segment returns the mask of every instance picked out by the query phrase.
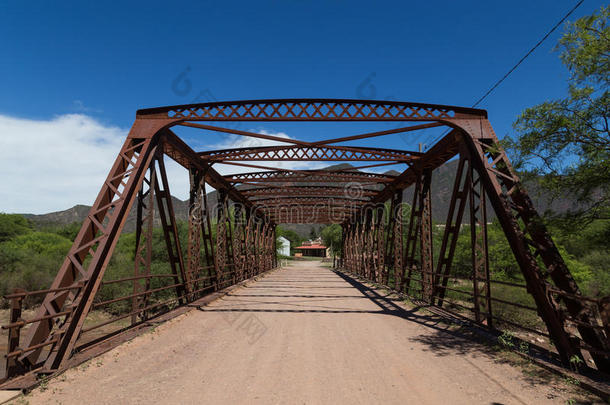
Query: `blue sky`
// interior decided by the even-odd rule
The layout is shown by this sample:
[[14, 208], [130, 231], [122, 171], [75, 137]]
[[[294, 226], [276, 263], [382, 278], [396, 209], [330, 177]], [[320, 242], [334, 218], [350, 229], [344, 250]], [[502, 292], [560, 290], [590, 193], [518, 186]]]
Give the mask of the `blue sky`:
[[[55, 161], [43, 151], [78, 137], [84, 148], [65, 146], [71, 156], [84, 154], [92, 144], [104, 145], [110, 153], [132, 123], [137, 108], [186, 103], [193, 101], [296, 97], [375, 98], [470, 106], [563, 16], [576, 1], [487, 1], [393, 2], [264, 0], [256, 2], [122, 2], [120, 7], [91, 2], [5, 1], [0, 4], [0, 78], [0, 116], [8, 123], [1, 132], [10, 144], [2, 146], [5, 154], [15, 154], [29, 145], [43, 150], [29, 160], [21, 160], [22, 167], [55, 168], [65, 162], [65, 169], [75, 170], [67, 155]], [[500, 138], [510, 133], [512, 122], [524, 108], [565, 94], [567, 73], [553, 49], [561, 33], [559, 29], [482, 104]], [[48, 193], [35, 202], [18, 192], [19, 171], [13, 169], [11, 182], [0, 195], [0, 211], [41, 212], [67, 208], [77, 203], [91, 204], [111, 161], [96, 163], [101, 169], [91, 182], [97, 185], [80, 193], [67, 192], [77, 180], [58, 179], [50, 188], [48, 178], [39, 193]], [[276, 132], [307, 139], [358, 132], [368, 129], [358, 125], [297, 126], [292, 124], [260, 125], [248, 129]], [[433, 135], [416, 135], [406, 140], [395, 135], [375, 142], [380, 146], [404, 148], [432, 140]], [[227, 138], [196, 137], [186, 134], [190, 145], [203, 148], [230, 142]], [[602, 1], [587, 0], [569, 20], [592, 13], [603, 5]], [[24, 133], [28, 125], [36, 127], [37, 123], [49, 125], [48, 135]], [[74, 134], [63, 137], [56, 121], [66, 119]], [[80, 130], [89, 134], [86, 139], [78, 136]]]

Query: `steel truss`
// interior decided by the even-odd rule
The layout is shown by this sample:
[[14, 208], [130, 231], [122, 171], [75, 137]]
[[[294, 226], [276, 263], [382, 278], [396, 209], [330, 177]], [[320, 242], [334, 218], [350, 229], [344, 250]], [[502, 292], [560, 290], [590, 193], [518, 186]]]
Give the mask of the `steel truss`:
[[[276, 267], [275, 225], [286, 222], [341, 223], [344, 232], [339, 268], [440, 307], [473, 312], [472, 321], [488, 327], [508, 324], [493, 311], [495, 306], [507, 302], [495, 296], [489, 269], [487, 233], [487, 208], [491, 206], [508, 240], [535, 306], [531, 308], [539, 315], [564, 364], [587, 351], [599, 369], [610, 373], [609, 350], [608, 302], [583, 297], [491, 128], [485, 111], [451, 106], [384, 101], [317, 99], [289, 99], [206, 103], [139, 110], [134, 124], [50, 289], [37, 292], [18, 291], [6, 297], [12, 301], [7, 365], [8, 378], [32, 369], [47, 373], [59, 370], [79, 347], [83, 335], [100, 325], [84, 328], [85, 319], [92, 309], [127, 300], [132, 308], [118, 319], [128, 317], [133, 325], [149, 320], [165, 308], [189, 303], [211, 293]], [[314, 142], [282, 138], [204, 124], [197, 121], [414, 121], [417, 125]], [[356, 170], [272, 170], [222, 175], [213, 167], [219, 163], [258, 167], [242, 161], [366, 161], [375, 166], [397, 163], [407, 166], [399, 176]], [[261, 147], [195, 152], [172, 131], [178, 125], [284, 142], [283, 146]], [[335, 144], [441, 126], [452, 130], [425, 153]], [[188, 240], [180, 239], [163, 158], [168, 156], [189, 170], [190, 181]], [[135, 210], [136, 223], [133, 277], [109, 281], [103, 276], [132, 206]], [[458, 155], [459, 161], [446, 224], [435, 225], [432, 220], [434, 170]], [[471, 284], [470, 299], [459, 301], [454, 298], [456, 275], [452, 266], [459, 232], [467, 229], [470, 235], [472, 273], [461, 285]], [[156, 274], [151, 267], [153, 228], [159, 222], [170, 266], [168, 274]], [[97, 297], [101, 289], [118, 282], [132, 283], [132, 295], [102, 301]], [[20, 319], [24, 298], [39, 294], [45, 297], [31, 320]], [[433, 234], [437, 228], [443, 231], [439, 253], [433, 254]], [[218, 201], [207, 201], [206, 184], [217, 190]], [[403, 199], [403, 191], [410, 186], [415, 190], [410, 206]], [[164, 301], [154, 297], [158, 291], [171, 291], [172, 299]], [[32, 324], [23, 338], [19, 333], [26, 324]], [[181, 244], [188, 243], [183, 258]]]
[[287, 197], [292, 196], [299, 197], [322, 196], [335, 198], [341, 197], [357, 199], [375, 196], [378, 194], [378, 190], [366, 189], [359, 187], [350, 189], [350, 187], [324, 186], [273, 186], [266, 187], [247, 189], [241, 191], [242, 195], [249, 197], [250, 199], [257, 198]]
[[330, 182], [334, 183], [365, 182], [385, 183], [390, 182], [394, 179], [394, 176], [369, 173], [338, 171], [329, 171], [321, 170], [301, 171], [280, 170], [276, 171], [253, 172], [229, 175], [223, 178], [230, 183], [257, 182], [270, 182], [274, 183], [283, 182]]
[[398, 150], [373, 148], [336, 146], [313, 146], [289, 145], [287, 146], [259, 147], [221, 150], [202, 152], [199, 155], [207, 160], [215, 162], [232, 161], [301, 161], [305, 159], [312, 161], [364, 161], [368, 160], [383, 161], [409, 162], [416, 159], [419, 153], [415, 152], [407, 152]]

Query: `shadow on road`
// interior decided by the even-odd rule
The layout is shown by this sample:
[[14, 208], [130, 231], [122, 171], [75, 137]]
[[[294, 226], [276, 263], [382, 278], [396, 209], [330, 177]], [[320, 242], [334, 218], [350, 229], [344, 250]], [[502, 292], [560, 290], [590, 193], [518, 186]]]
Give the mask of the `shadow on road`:
[[[342, 314], [365, 313], [394, 316], [422, 326], [422, 333], [408, 339], [423, 345], [425, 350], [436, 356], [485, 356], [496, 362], [515, 364], [515, 359], [511, 359], [504, 353], [500, 352], [492, 336], [486, 337], [469, 325], [457, 319], [429, 312], [426, 305], [417, 305], [412, 308], [405, 308], [400, 299], [385, 290], [367, 286], [349, 275], [339, 272], [334, 272], [332, 277], [326, 271], [304, 274], [296, 278], [274, 280], [270, 279], [262, 279], [251, 285], [247, 285], [237, 292], [226, 294], [231, 298], [229, 306], [198, 308], [205, 312], [248, 313], [311, 313]], [[533, 385], [547, 384], [553, 381], [554, 376], [531, 366], [532, 370], [524, 370], [526, 382]], [[366, 299], [377, 306], [379, 310], [365, 310], [341, 306], [332, 304], [333, 300], [346, 300], [356, 300]], [[323, 289], [342, 289], [342, 294], [326, 294]], [[251, 308], [260, 305], [264, 306], [275, 305], [295, 308]], [[259, 289], [271, 290], [272, 293], [256, 293]], [[301, 289], [314, 293], [298, 294], [296, 290]], [[292, 283], [310, 283], [307, 285], [296, 285]], [[479, 367], [466, 359], [475, 369]], [[320, 288], [320, 295], [314, 292]], [[323, 301], [325, 305], [315, 305]], [[278, 298], [270, 301], [269, 298]], [[478, 370], [486, 374], [484, 370]]]

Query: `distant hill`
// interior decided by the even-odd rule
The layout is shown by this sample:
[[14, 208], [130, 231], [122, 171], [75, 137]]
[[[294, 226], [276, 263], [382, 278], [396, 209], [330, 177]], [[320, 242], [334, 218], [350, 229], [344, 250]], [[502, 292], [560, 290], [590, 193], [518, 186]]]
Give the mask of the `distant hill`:
[[[434, 221], [442, 222], [446, 221], [446, 213], [449, 206], [458, 160], [455, 159], [436, 169], [433, 174], [432, 181], [432, 213]], [[75, 222], [82, 222], [91, 207], [84, 205], [77, 205], [67, 210], [38, 215], [30, 214], [22, 214], [36, 224], [69, 224]], [[575, 201], [568, 197], [551, 202], [534, 182], [529, 182], [524, 184], [540, 214], [548, 210], [561, 213], [576, 207]], [[189, 203], [172, 196], [172, 201], [175, 214], [177, 220], [187, 220]], [[283, 228], [293, 230], [303, 237], [308, 237], [313, 225], [318, 232], [322, 225], [302, 224], [282, 224]], [[134, 204], [124, 227], [124, 232], [134, 232], [136, 213]], [[413, 197], [413, 186], [403, 192], [403, 202], [411, 204]], [[353, 168], [351, 164], [344, 163], [327, 167], [326, 170], [345, 170]], [[215, 202], [217, 198], [217, 191], [208, 193], [208, 202]], [[492, 219], [495, 215], [488, 204], [488, 219]], [[156, 210], [155, 224], [159, 226], [160, 220]], [[386, 172], [386, 174], [399, 175], [395, 170]], [[310, 183], [314, 185], [322, 185], [322, 183]], [[465, 214], [464, 221], [469, 219]]]
[[[78, 205], [63, 211], [53, 212], [39, 215], [33, 214], [21, 214], [36, 224], [40, 225], [55, 224], [64, 225], [76, 222], [82, 222], [89, 212], [91, 206], [83, 205]], [[174, 210], [175, 216], [177, 220], [187, 220], [188, 216], [188, 201], [184, 201], [172, 196], [172, 203]], [[131, 232], [135, 231], [136, 215], [136, 208], [135, 203], [130, 212], [125, 225], [124, 232]], [[155, 225], [160, 225], [160, 218], [156, 209], [154, 221]]]
[[21, 214], [26, 218], [36, 223], [43, 224], [58, 224], [63, 225], [70, 224], [74, 222], [81, 222], [87, 215], [91, 207], [86, 205], [75, 205], [75, 206], [66, 210], [37, 215], [38, 214]]

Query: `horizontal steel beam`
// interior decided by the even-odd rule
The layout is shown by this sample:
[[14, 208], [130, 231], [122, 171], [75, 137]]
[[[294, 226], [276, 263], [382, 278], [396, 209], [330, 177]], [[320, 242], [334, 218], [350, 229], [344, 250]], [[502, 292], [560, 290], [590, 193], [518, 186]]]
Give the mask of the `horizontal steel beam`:
[[240, 190], [244, 196], [253, 197], [280, 196], [326, 196], [330, 197], [337, 196], [344, 196], [349, 198], [353, 197], [354, 198], [369, 197], [378, 194], [378, 190], [366, 189], [358, 187], [322, 186], [269, 186], [271, 187], [251, 188], [253, 189]]
[[364, 206], [362, 205], [347, 206], [335, 205], [327, 205], [312, 203], [306, 203], [302, 204], [288, 205], [281, 204], [283, 205], [258, 206], [254, 208], [259, 212], [269, 213], [270, 216], [274, 213], [287, 212], [295, 212], [299, 211], [306, 212], [339, 212], [352, 213], [356, 212]]
[[447, 120], [465, 118], [487, 118], [486, 111], [477, 109], [443, 105], [392, 101], [340, 99], [270, 99], [266, 100], [252, 100], [204, 103], [170, 106], [137, 110], [137, 118], [215, 121], [420, 121]]
[[212, 161], [227, 161], [238, 160], [261, 161], [390, 161], [405, 162], [417, 159], [418, 153], [386, 149], [365, 148], [361, 147], [321, 146], [292, 146], [262, 147], [216, 150], [201, 152], [198, 154], [203, 158]]
[[225, 180], [232, 183], [253, 182], [251, 181], [262, 182], [355, 182], [363, 182], [386, 183], [393, 181], [395, 177], [390, 175], [371, 173], [340, 171], [325, 171], [321, 170], [301, 171], [279, 170], [275, 171], [253, 172], [234, 174], [224, 176]]
[[366, 200], [344, 197], [276, 197], [272, 198], [267, 198], [252, 200], [252, 203], [257, 206], [275, 206], [280, 205], [311, 204], [339, 206], [344, 206], [348, 205], [355, 206], [359, 206], [368, 202], [368, 200]]

